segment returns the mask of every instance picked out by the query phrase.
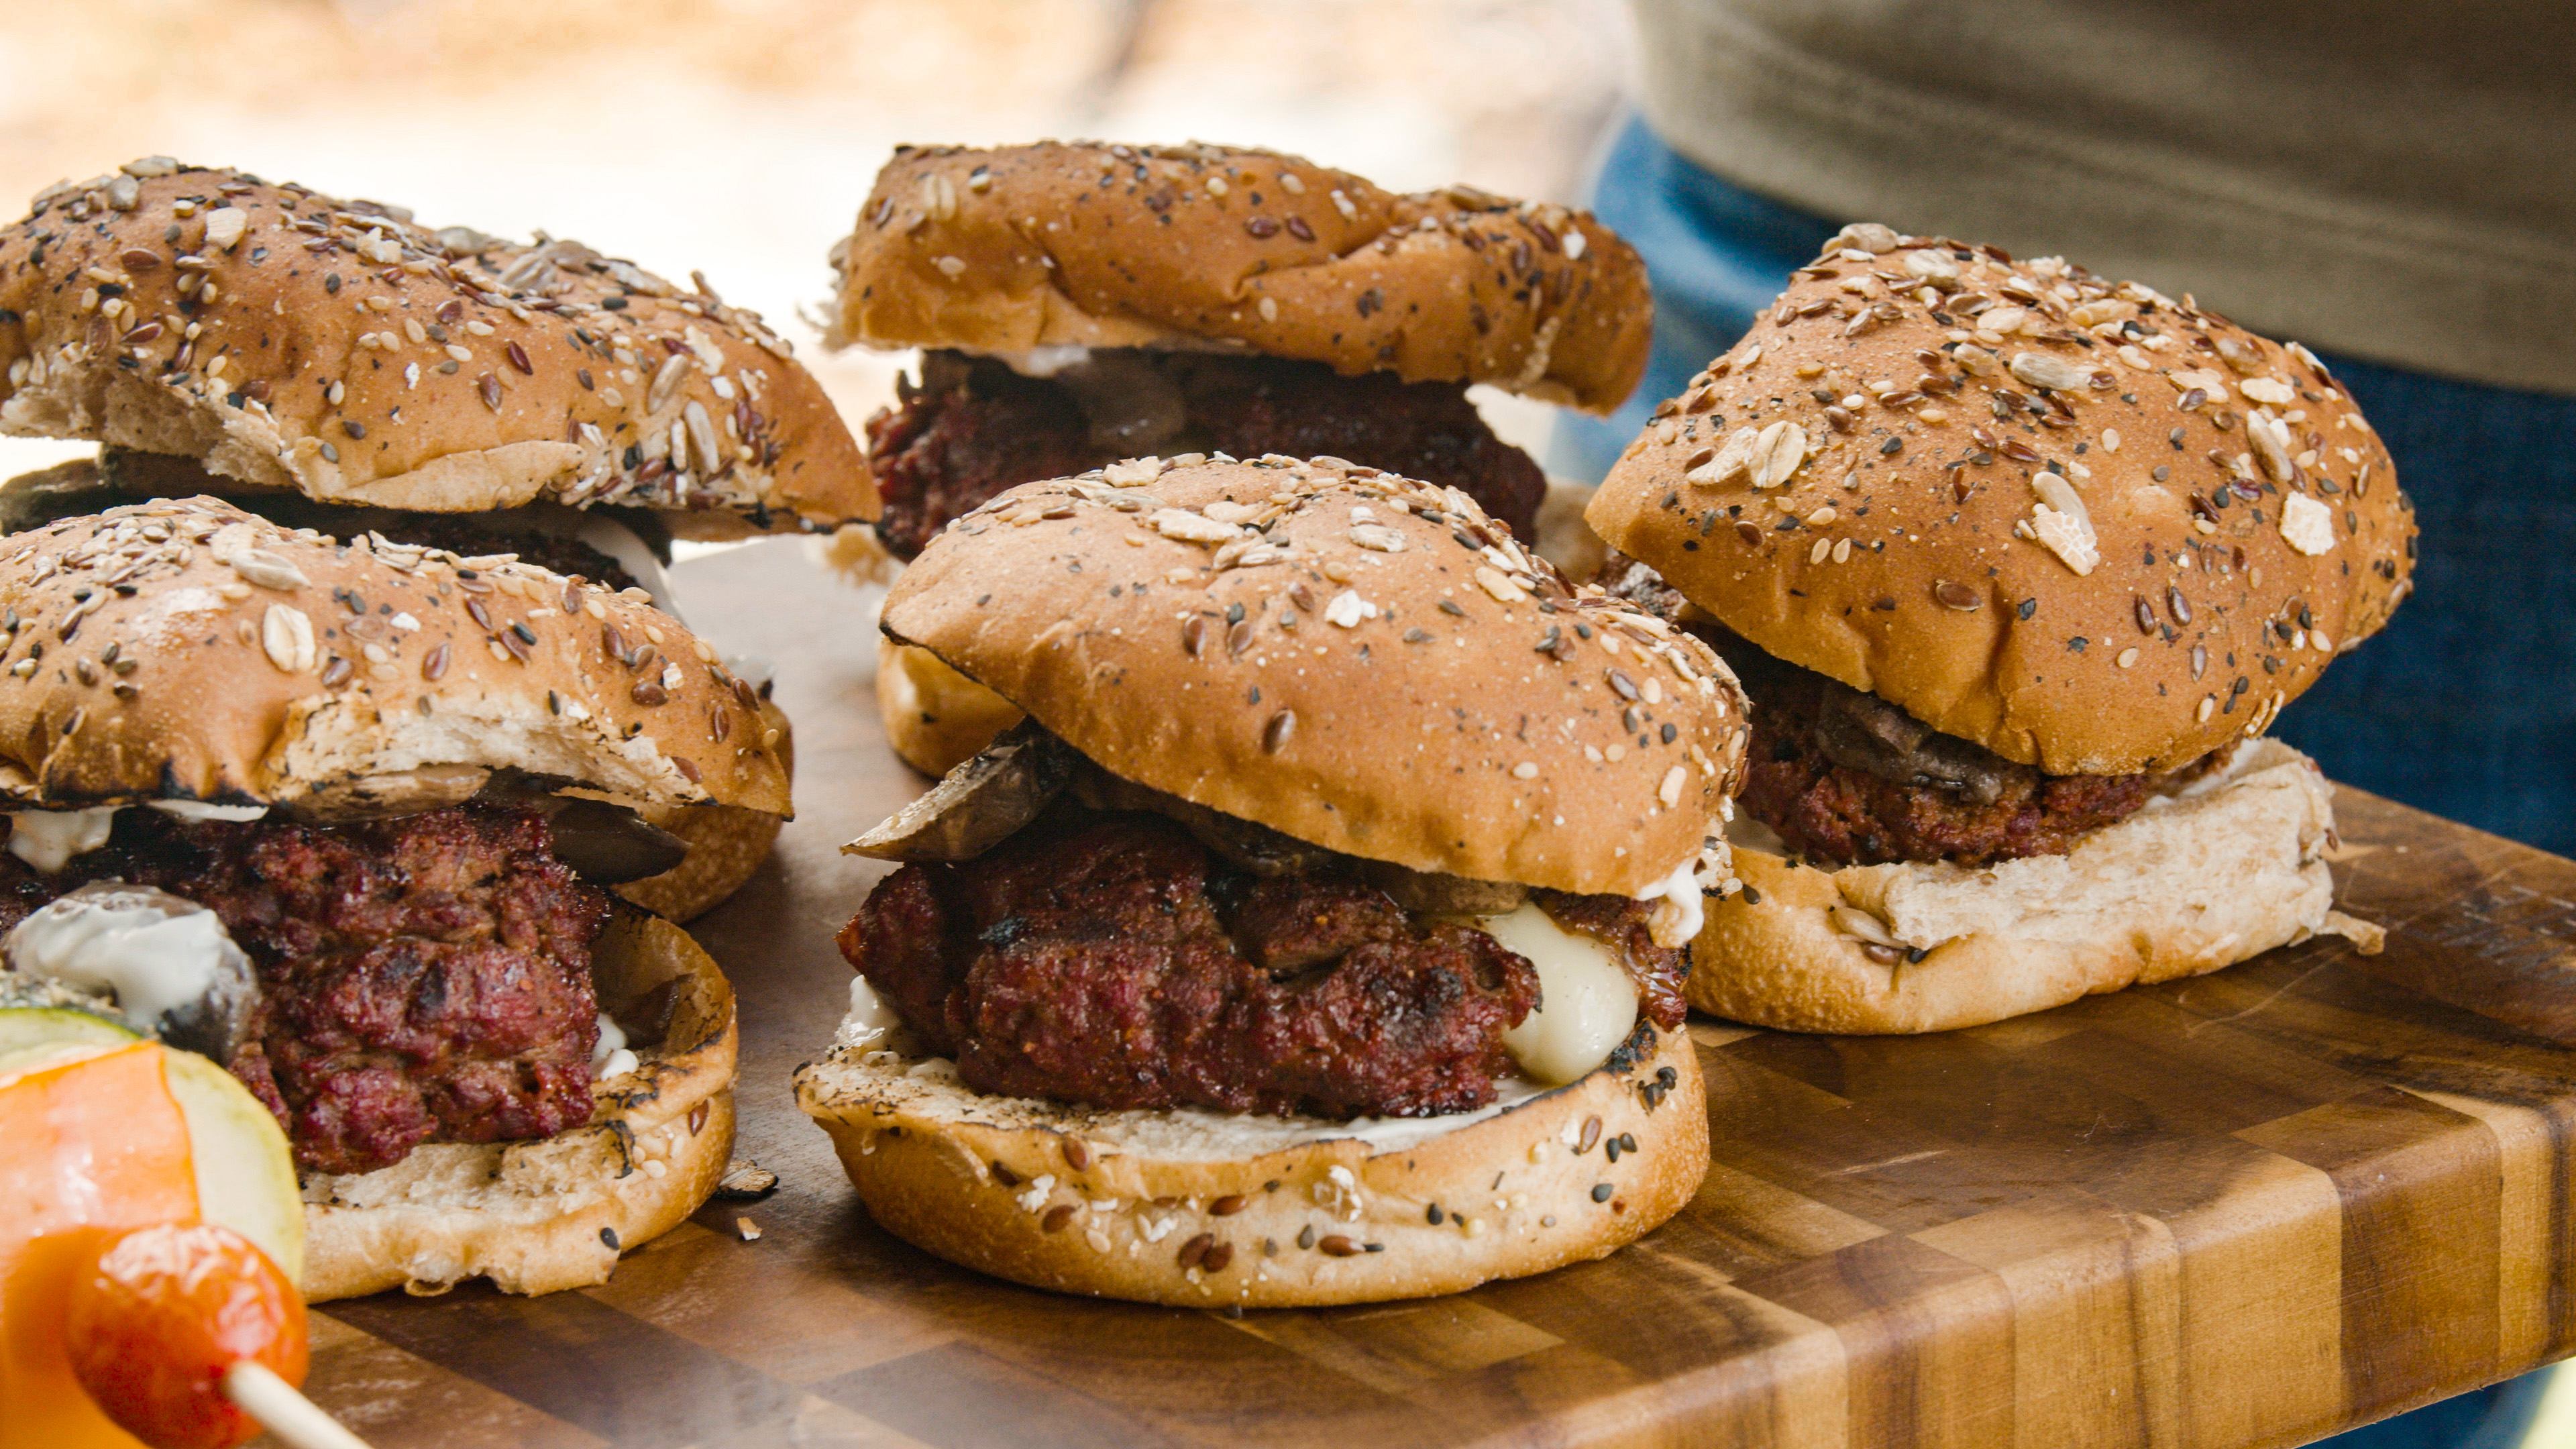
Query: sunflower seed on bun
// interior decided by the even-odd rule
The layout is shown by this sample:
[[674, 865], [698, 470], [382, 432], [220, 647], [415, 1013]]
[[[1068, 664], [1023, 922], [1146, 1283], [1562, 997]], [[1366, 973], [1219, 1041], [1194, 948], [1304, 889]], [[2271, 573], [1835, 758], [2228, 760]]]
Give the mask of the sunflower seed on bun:
[[478, 1274], [528, 1293], [604, 1280], [619, 1251], [668, 1228], [706, 1196], [728, 1159], [734, 1043], [730, 989], [685, 932], [614, 902], [607, 888], [685, 867], [690, 843], [639, 818], [643, 810], [736, 811], [774, 823], [789, 808], [786, 771], [755, 691], [682, 626], [641, 599], [513, 560], [287, 530], [217, 500], [197, 497], [124, 507], [0, 538], [0, 895], [0, 974], [55, 979], [110, 1003], [148, 1030], [177, 1022], [278, 1116], [303, 1174], [312, 1230], [307, 1292], [328, 1297], [404, 1284], [429, 1292]]
[[2331, 791], [2310, 763], [2261, 734], [2334, 657], [2377, 631], [2410, 588], [2415, 522], [2383, 443], [2320, 361], [2141, 284], [2109, 282], [2055, 257], [2016, 262], [1999, 250], [1857, 224], [1834, 239], [1742, 341], [1665, 404], [1613, 471], [1586, 515], [1613, 550], [1615, 586], [1712, 638], [1744, 677], [1757, 717], [1745, 819], [1777, 832], [1741, 871], [1755, 889], [1718, 905], [1695, 953], [1694, 1001], [1743, 1020], [1827, 1031], [1928, 1031], [1988, 1021], [2129, 984], [2213, 969], [2323, 930], [2375, 943], [2376, 930], [2330, 911]]
[[1065, 1291], [1206, 1306], [1352, 1302], [1450, 1291], [1608, 1253], [1677, 1212], [1706, 1168], [1705, 1103], [1678, 990], [1704, 889], [1731, 883], [1721, 828], [1749, 729], [1733, 678], [1703, 644], [1531, 557], [1464, 495], [1334, 459], [1143, 459], [1004, 493], [941, 534], [889, 594], [882, 627], [1025, 710], [1027, 720], [850, 850], [906, 862], [870, 895], [840, 939], [860, 975], [835, 1049], [798, 1072], [798, 1089], [881, 1224], [981, 1271]]

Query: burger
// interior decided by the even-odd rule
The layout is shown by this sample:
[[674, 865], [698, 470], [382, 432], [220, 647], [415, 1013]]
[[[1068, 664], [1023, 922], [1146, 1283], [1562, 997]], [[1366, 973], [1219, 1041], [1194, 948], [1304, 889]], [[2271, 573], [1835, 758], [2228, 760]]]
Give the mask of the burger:
[[[221, 500], [152, 502], [50, 523], [0, 542], [0, 950], [0, 1006], [92, 1012], [220, 1062], [276, 1116], [290, 1144], [308, 1217], [304, 1290], [317, 1300], [401, 1286], [430, 1293], [479, 1274], [514, 1292], [602, 1282], [622, 1251], [669, 1229], [708, 1195], [728, 1165], [735, 1038], [731, 990], [684, 931], [612, 898], [610, 887], [670, 869], [681, 844], [639, 818], [648, 809], [789, 811], [786, 772], [748, 686], [675, 620], [640, 601], [525, 562], [284, 530]], [[665, 659], [639, 691], [619, 639], [658, 640]]]
[[1740, 343], [1663, 406], [1613, 470], [1586, 515], [1614, 551], [1614, 590], [1708, 638], [1741, 674], [1755, 723], [1734, 859], [1742, 887], [1714, 905], [1693, 950], [1692, 1003], [1740, 1021], [1819, 1032], [1920, 1032], [1989, 1022], [2105, 991], [2209, 971], [2321, 932], [2376, 950], [2380, 931], [2333, 910], [2331, 789], [2311, 761], [2264, 732], [2332, 659], [2378, 631], [2410, 586], [2415, 524], [2383, 444], [2320, 361], [2141, 284], [2109, 282], [2065, 262], [1858, 225], [1837, 236]]
[[[673, 539], [731, 539], [776, 529], [825, 529], [876, 513], [876, 498], [858, 447], [816, 382], [752, 313], [726, 305], [701, 278], [692, 292], [566, 239], [512, 244], [460, 226], [430, 231], [403, 209], [155, 158], [39, 194], [28, 217], [0, 235], [0, 432], [99, 441], [100, 456], [0, 486], [0, 526], [14, 531], [143, 499], [219, 494], [279, 524], [352, 540], [369, 535], [471, 557], [506, 554], [609, 589], [640, 588], [677, 617], [661, 568]], [[622, 888], [650, 908], [683, 920], [725, 898], [767, 854], [778, 818], [726, 807], [656, 817], [698, 847], [680, 874]], [[637, 639], [639, 676], [663, 652]], [[787, 726], [764, 702], [768, 729]]]
[[[1632, 248], [1586, 213], [1459, 188], [1398, 196], [1350, 174], [1277, 153], [1219, 147], [1044, 143], [997, 149], [903, 147], [880, 173], [852, 234], [832, 254], [839, 285], [828, 342], [924, 350], [917, 379], [898, 382], [899, 404], [867, 423], [868, 457], [886, 500], [875, 534], [894, 559], [911, 559], [945, 525], [1015, 484], [1063, 477], [1134, 456], [1200, 451], [1340, 458], [1464, 492], [1527, 543], [1550, 492], [1538, 463], [1494, 435], [1465, 394], [1473, 382], [1607, 414], [1632, 392], [1647, 362], [1651, 309], [1644, 267]], [[880, 702], [897, 753], [934, 775], [977, 750], [1016, 713], [926, 657], [889, 644], [881, 666]]]
[[859, 975], [832, 1050], [795, 1074], [800, 1103], [827, 1132], [876, 1222], [933, 1253], [981, 1271], [1058, 1291], [1198, 1306], [1332, 1304], [1443, 1293], [1607, 1254], [1668, 1219], [1694, 1192], [1707, 1167], [1706, 1105], [1679, 987], [1705, 881], [1725, 872], [1715, 824], [1736, 781], [1747, 724], [1732, 679], [1702, 645], [1532, 558], [1461, 491], [1320, 460], [1185, 458], [1133, 462], [1004, 492], [934, 540], [888, 595], [882, 628], [1022, 708], [1028, 718], [849, 850], [903, 864], [871, 891], [838, 940]]

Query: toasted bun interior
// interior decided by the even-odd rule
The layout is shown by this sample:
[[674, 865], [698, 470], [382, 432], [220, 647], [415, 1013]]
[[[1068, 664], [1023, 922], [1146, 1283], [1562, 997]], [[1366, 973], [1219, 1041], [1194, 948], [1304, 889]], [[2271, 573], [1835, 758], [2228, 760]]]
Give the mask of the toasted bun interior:
[[593, 970], [601, 1006], [635, 1041], [636, 1069], [595, 1084], [596, 1114], [588, 1125], [536, 1141], [500, 1144], [427, 1144], [374, 1173], [306, 1176], [307, 1234], [306, 1298], [316, 1302], [401, 1288], [413, 1294], [438, 1294], [469, 1278], [485, 1277], [507, 1292], [535, 1294], [605, 1282], [622, 1252], [668, 1231], [709, 1196], [728, 1165], [734, 1118], [732, 1093], [737, 1047], [733, 992], [713, 962], [683, 930], [657, 918], [620, 910], [595, 947]]
[[1056, 1291], [1194, 1307], [1319, 1306], [1441, 1294], [1604, 1256], [1658, 1226], [1688, 1201], [1708, 1169], [1707, 1107], [1695, 1052], [1686, 1034], [1664, 1035], [1642, 1021], [1628, 1043], [1585, 1079], [1477, 1113], [1347, 1124], [1190, 1111], [1112, 1113], [973, 1093], [958, 1082], [952, 1063], [845, 1045], [797, 1072], [798, 1103], [824, 1128], [877, 1223], [931, 1253], [985, 1273]]
[[1973, 870], [1943, 863], [1814, 868], [1737, 840], [1732, 860], [1744, 890], [1708, 902], [1706, 924], [1694, 942], [1686, 994], [1697, 1009], [1755, 1025], [1838, 1034], [1918, 1033], [1968, 1027], [2057, 1006], [2089, 994], [2206, 973], [2316, 934], [2344, 935], [2366, 954], [2380, 949], [2381, 929], [2335, 911], [2327, 853], [2333, 841], [2332, 788], [2307, 756], [2266, 737], [2238, 746], [2223, 772], [2085, 837], [2069, 853], [2025, 858]]

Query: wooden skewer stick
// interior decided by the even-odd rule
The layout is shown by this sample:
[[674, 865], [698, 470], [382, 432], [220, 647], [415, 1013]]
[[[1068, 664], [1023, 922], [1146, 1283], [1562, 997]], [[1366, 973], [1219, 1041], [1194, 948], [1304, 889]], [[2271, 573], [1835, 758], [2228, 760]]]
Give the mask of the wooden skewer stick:
[[222, 1381], [227, 1397], [290, 1449], [369, 1449], [366, 1444], [266, 1366], [244, 1359], [227, 1368]]

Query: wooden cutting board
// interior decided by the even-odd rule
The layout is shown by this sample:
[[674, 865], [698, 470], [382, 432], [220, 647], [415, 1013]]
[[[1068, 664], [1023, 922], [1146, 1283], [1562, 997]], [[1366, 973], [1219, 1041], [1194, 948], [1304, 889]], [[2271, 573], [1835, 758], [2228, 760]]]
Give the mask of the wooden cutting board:
[[788, 1073], [828, 1041], [850, 978], [830, 939], [885, 868], [835, 850], [925, 786], [884, 752], [870, 689], [874, 633], [858, 599], [784, 540], [695, 560], [674, 575], [694, 625], [734, 650], [769, 656], [797, 730], [800, 809], [770, 867], [694, 930], [730, 973], [742, 999], [741, 1152], [782, 1175], [768, 1201], [712, 1204], [675, 1233], [628, 1256], [609, 1285], [529, 1301], [478, 1289], [335, 1304], [316, 1314], [312, 1393], [378, 1445], [848, 1445], [1660, 1443], [1826, 1446], [2245, 1446], [2295, 1443], [2511, 1375], [2576, 1349], [2570, 1137], [2576, 1122], [2576, 865], [2352, 791], [2341, 795], [2347, 908], [2390, 928], [2379, 958], [2319, 940], [2204, 979], [2119, 994], [1988, 1028], [1906, 1040], [1805, 1037], [1695, 1021], [1714, 1117], [1714, 1171], [1681, 1218], [1613, 1259], [1429, 1303], [1227, 1316], [1053, 1297], [948, 1267], [875, 1229], [789, 1092]]

